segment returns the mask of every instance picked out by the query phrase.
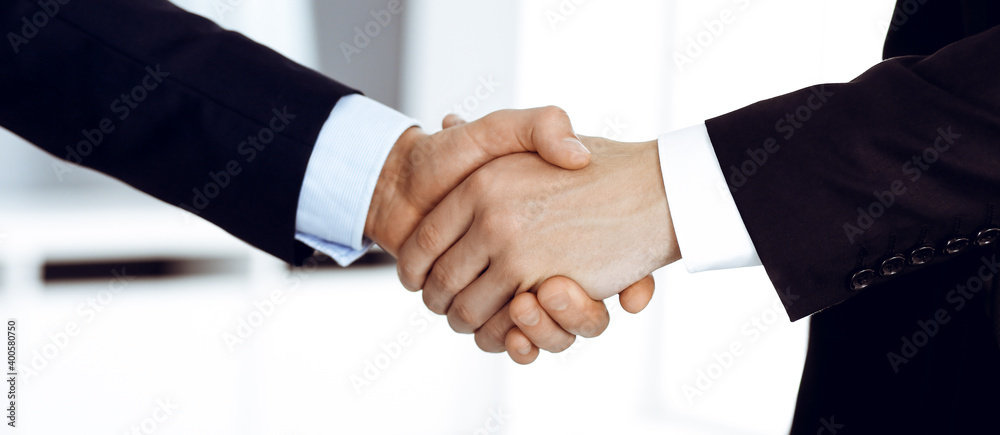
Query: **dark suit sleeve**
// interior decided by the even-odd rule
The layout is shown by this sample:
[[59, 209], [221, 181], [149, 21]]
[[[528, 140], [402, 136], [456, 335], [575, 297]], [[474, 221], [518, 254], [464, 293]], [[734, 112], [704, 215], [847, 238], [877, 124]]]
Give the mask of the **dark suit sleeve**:
[[[878, 291], [879, 287], [913, 271], [963, 255], [976, 255], [978, 243], [989, 244], [997, 235], [1000, 189], [1000, 26], [950, 45], [929, 56], [898, 57], [884, 61], [850, 83], [818, 86], [764, 101], [706, 122], [718, 158], [751, 239], [792, 320], [799, 319], [863, 292]], [[996, 267], [985, 261], [984, 268]]]
[[[171, 204], [184, 207], [259, 248], [289, 262], [297, 263], [313, 252], [294, 240], [296, 210], [300, 188], [313, 146], [321, 128], [339, 97], [355, 92], [248, 39], [161, 0], [9, 0], [0, 5], [0, 26], [8, 44], [0, 48], [0, 125], [56, 156], [101, 171]], [[53, 166], [53, 176], [59, 176], [59, 164]]]

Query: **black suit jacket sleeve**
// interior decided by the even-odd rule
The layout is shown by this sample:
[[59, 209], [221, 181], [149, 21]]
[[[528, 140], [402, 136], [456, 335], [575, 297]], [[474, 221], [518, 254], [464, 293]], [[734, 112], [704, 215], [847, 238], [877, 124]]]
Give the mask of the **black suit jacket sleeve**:
[[[998, 226], [997, 209], [1000, 200], [1000, 26], [949, 45], [928, 56], [898, 57], [884, 61], [850, 83], [818, 86], [764, 101], [706, 122], [717, 156], [752, 241], [792, 320], [802, 318], [865, 291], [877, 291], [880, 286], [935, 262], [949, 261], [948, 248], [961, 248], [961, 243], [947, 244], [952, 239], [969, 239], [973, 247], [980, 232]], [[927, 250], [915, 252], [922, 247], [933, 248], [935, 255], [929, 263], [919, 265]], [[990, 231], [980, 241], [990, 242]]]
[[[0, 48], [0, 125], [58, 157], [101, 171], [171, 204], [185, 207], [255, 246], [289, 262], [299, 262], [313, 252], [293, 239], [299, 192], [312, 148], [325, 120], [340, 97], [355, 92], [248, 39], [161, 0], [9, 0], [0, 5], [0, 26], [9, 44]], [[53, 177], [61, 170], [56, 164]]]

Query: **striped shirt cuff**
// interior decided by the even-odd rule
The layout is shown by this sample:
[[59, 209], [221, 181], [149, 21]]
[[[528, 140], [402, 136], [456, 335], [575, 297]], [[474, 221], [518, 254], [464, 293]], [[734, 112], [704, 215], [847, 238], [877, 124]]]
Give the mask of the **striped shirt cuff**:
[[398, 139], [410, 127], [419, 126], [418, 122], [392, 109], [364, 96], [355, 94], [340, 98], [320, 133], [309, 161], [301, 190], [296, 220], [296, 239], [325, 254], [345, 266], [362, 256], [373, 244], [364, 237], [363, 232], [374, 190], [387, 156]]

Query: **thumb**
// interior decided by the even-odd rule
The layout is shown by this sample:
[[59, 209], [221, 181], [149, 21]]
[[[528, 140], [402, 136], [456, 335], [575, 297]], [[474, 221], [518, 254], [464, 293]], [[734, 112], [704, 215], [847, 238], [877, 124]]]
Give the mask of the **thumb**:
[[422, 213], [427, 213], [466, 178], [480, 168], [495, 159], [515, 153], [536, 152], [547, 162], [565, 169], [580, 169], [590, 164], [590, 154], [574, 132], [568, 114], [557, 106], [523, 110], [506, 110], [495, 112], [468, 124], [456, 115], [449, 115], [442, 123], [445, 129], [428, 137], [404, 157], [406, 167], [405, 172], [409, 174], [408, 185], [419, 187], [420, 196], [410, 199]]
[[515, 152], [531, 151], [536, 152], [549, 163], [566, 169], [579, 169], [589, 165], [591, 157], [590, 152], [582, 143], [574, 131], [568, 115], [564, 110], [554, 106], [522, 110], [508, 110], [495, 112], [474, 123], [466, 124], [471, 134], [480, 139], [481, 143], [490, 145], [484, 151], [496, 158]]

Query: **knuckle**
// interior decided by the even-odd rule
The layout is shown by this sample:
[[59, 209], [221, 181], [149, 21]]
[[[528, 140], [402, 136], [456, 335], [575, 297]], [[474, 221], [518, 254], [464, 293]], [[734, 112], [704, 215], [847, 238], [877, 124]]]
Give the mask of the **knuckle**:
[[[515, 244], [507, 245], [507, 251], [512, 254], [498, 260], [498, 269], [511, 279], [521, 283], [520, 289], [527, 290], [535, 287], [532, 283], [536, 281], [535, 276], [538, 265], [530, 256], [518, 253], [526, 252], [524, 248]], [[537, 295], [532, 294], [533, 302], [531, 303], [538, 304]]]
[[516, 219], [512, 215], [501, 212], [496, 212], [483, 215], [481, 225], [483, 230], [486, 234], [490, 235], [496, 239], [501, 238], [510, 240], [518, 232], [519, 227], [516, 223]]
[[509, 309], [509, 313], [512, 319], [520, 317], [534, 307], [533, 294], [525, 292], [515, 296], [510, 303]]
[[549, 122], [560, 122], [569, 119], [568, 113], [563, 109], [557, 106], [551, 105], [553, 106], [546, 106], [541, 109], [540, 113], [542, 120]]
[[397, 264], [397, 273], [404, 287], [411, 291], [415, 291], [419, 290], [423, 283], [420, 274], [417, 270], [415, 265], [408, 259], [401, 257]]
[[590, 338], [599, 336], [605, 329], [608, 325], [607, 319], [595, 319], [591, 317], [584, 317], [574, 330], [579, 331], [579, 335]]
[[490, 113], [480, 118], [474, 122], [485, 125], [491, 124], [499, 120], [504, 117], [509, 113], [510, 109], [502, 109]]
[[440, 315], [446, 314], [447, 310], [447, 306], [446, 302], [441, 300], [441, 298], [436, 296], [434, 292], [430, 291], [424, 291], [422, 295], [423, 302], [428, 309], [434, 313]]
[[460, 302], [456, 302], [452, 306], [448, 313], [448, 321], [454, 331], [461, 333], [470, 333], [479, 328], [482, 324], [476, 313], [471, 309], [469, 305]]
[[491, 194], [495, 182], [494, 168], [488, 164], [476, 171], [468, 177], [465, 183], [465, 188], [469, 194], [475, 197]]
[[439, 293], [450, 296], [456, 294], [461, 288], [455, 272], [451, 267], [444, 265], [435, 266], [428, 281], [428, 287], [432, 287]]
[[491, 353], [500, 353], [505, 351], [505, 347], [504, 342], [506, 334], [506, 331], [501, 331], [498, 326], [488, 324], [476, 331], [474, 338], [477, 346], [483, 351]]
[[431, 222], [427, 222], [426, 224], [421, 226], [420, 230], [416, 233], [416, 243], [423, 251], [434, 252], [437, 248], [442, 238], [440, 230], [436, 225]]

